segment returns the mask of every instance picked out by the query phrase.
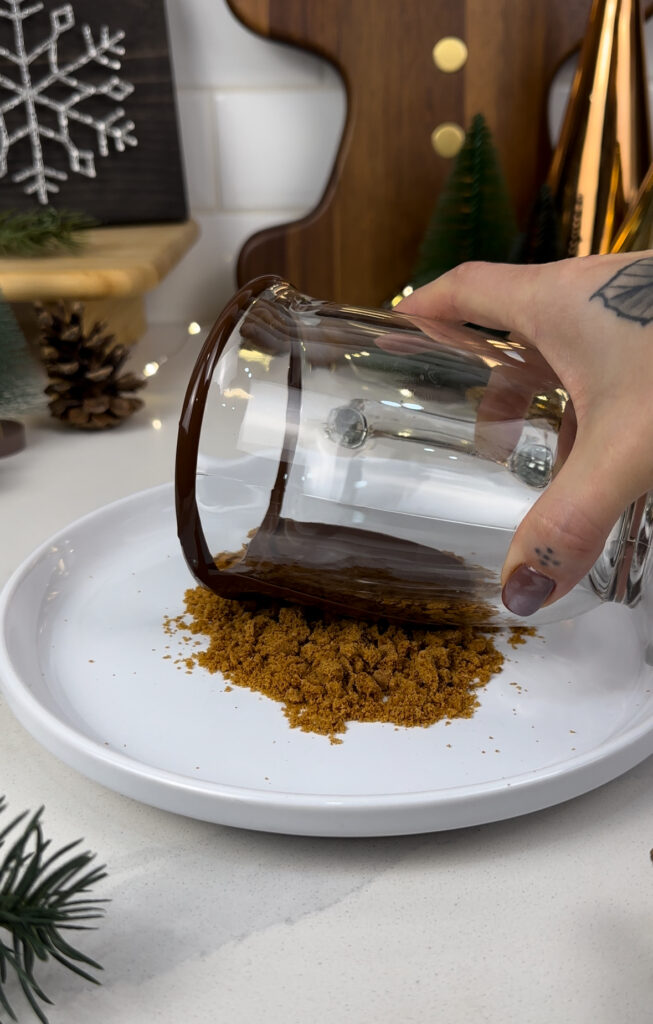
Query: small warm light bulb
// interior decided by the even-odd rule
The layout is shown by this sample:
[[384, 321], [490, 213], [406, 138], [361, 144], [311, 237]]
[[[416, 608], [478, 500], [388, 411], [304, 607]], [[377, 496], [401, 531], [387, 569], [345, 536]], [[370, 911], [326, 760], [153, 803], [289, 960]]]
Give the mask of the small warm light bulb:
[[144, 376], [150, 377], [156, 374], [160, 367], [160, 363], [153, 361], [149, 362], [144, 366], [143, 371]]
[[413, 397], [414, 392], [407, 388], [401, 388], [399, 392], [403, 397], [409, 398]]
[[189, 324], [187, 330], [189, 335], [195, 335], [201, 332], [201, 327], [199, 323], [194, 321]]
[[153, 419], [151, 422], [152, 427], [157, 431], [162, 429], [162, 421], [159, 419]]

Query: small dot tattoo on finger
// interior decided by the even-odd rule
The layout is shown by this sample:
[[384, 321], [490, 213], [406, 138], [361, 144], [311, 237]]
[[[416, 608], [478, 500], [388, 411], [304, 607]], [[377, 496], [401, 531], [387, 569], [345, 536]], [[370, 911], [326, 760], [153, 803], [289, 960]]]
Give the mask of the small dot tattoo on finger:
[[535, 547], [534, 550], [540, 565], [544, 567], [559, 567], [561, 563], [560, 560], [555, 557], [555, 553], [552, 548], [547, 546], [548, 547]]

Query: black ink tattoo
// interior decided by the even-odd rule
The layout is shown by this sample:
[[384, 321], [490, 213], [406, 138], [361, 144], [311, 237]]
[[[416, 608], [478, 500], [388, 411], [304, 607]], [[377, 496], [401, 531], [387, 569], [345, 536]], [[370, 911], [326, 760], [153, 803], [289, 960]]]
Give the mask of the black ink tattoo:
[[544, 567], [554, 566], [557, 567], [561, 565], [560, 560], [555, 558], [553, 549], [549, 547], [544, 548], [536, 547], [534, 553], [538, 556], [539, 564]]
[[646, 325], [653, 320], [653, 257], [644, 257], [619, 270], [610, 280], [593, 294], [590, 299], [601, 298], [605, 306], [621, 317]]

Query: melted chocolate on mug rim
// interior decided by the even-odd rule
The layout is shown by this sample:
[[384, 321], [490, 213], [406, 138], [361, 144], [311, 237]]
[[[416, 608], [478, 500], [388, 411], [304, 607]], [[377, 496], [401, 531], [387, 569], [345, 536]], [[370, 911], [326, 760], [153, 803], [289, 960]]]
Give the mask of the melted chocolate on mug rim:
[[480, 567], [466, 565], [458, 556], [409, 541], [364, 530], [313, 523], [296, 522], [281, 515], [286, 484], [293, 461], [298, 430], [302, 390], [300, 339], [289, 340], [288, 395], [285, 436], [267, 512], [246, 547], [237, 555], [219, 556], [216, 563], [216, 554], [209, 550], [201, 523], [196, 497], [197, 458], [204, 410], [213, 373], [228, 340], [244, 312], [266, 289], [286, 283], [276, 276], [262, 276], [237, 291], [208, 334], [189, 381], [179, 425], [175, 474], [175, 495], [178, 535], [186, 561], [195, 579], [222, 598], [242, 599], [259, 595], [276, 600], [317, 606], [342, 615], [436, 625], [489, 623], [493, 610], [484, 600], [490, 580]]

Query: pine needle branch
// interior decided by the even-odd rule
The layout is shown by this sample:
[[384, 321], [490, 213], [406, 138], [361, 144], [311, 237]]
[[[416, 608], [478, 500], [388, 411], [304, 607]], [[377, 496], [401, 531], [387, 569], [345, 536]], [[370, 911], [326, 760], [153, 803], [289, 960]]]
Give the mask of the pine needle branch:
[[[105, 900], [87, 896], [93, 886], [107, 876], [104, 866], [91, 866], [95, 856], [89, 852], [71, 853], [82, 840], [73, 841], [51, 854], [49, 841], [44, 838], [41, 825], [42, 807], [28, 818], [27, 812], [17, 816], [0, 833], [0, 851], [6, 846], [10, 835], [15, 835], [21, 823], [23, 827], [0, 861], [0, 1008], [13, 1021], [18, 1020], [3, 989], [11, 971], [16, 977], [29, 1004], [42, 1024], [48, 1024], [42, 1004], [52, 1004], [35, 978], [34, 969], [37, 961], [44, 962], [51, 958], [88, 981], [99, 983], [87, 969], [102, 970], [99, 964], [66, 941], [61, 932], [89, 930], [88, 922], [103, 917]], [[0, 797], [0, 813], [6, 808], [4, 798]], [[2, 936], [3, 931], [9, 934], [6, 942]]]
[[73, 211], [60, 210], [49, 206], [24, 212], [13, 210], [0, 211], [0, 257], [14, 256], [29, 257], [54, 255], [62, 251], [72, 252], [82, 248], [83, 242], [79, 235], [89, 228], [95, 226], [97, 222], [85, 214]]

